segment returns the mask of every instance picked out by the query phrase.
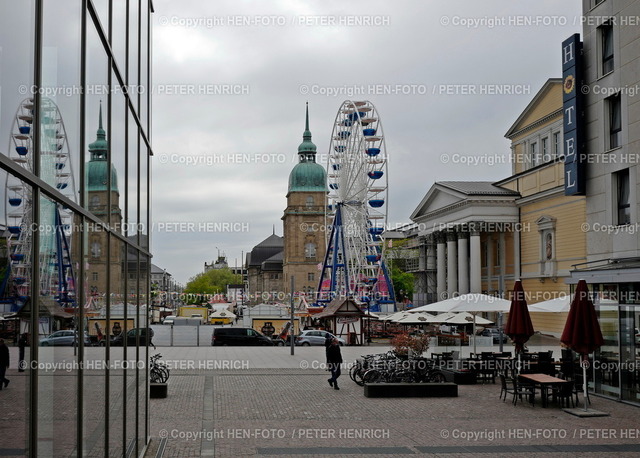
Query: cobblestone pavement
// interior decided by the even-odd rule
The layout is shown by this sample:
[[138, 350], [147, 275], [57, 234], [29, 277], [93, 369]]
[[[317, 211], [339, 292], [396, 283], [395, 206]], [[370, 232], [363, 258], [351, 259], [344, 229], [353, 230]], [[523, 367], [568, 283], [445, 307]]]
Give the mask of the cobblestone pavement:
[[[366, 398], [361, 387], [352, 382], [345, 370], [340, 380], [340, 391], [333, 390], [327, 383], [327, 372], [311, 365], [324, 361], [324, 347], [296, 348], [296, 356], [290, 356], [289, 349], [271, 348], [226, 347], [182, 349], [162, 349], [165, 359], [206, 361], [199, 367], [172, 370], [169, 382], [169, 396], [165, 399], [152, 399], [150, 408], [152, 444], [146, 456], [154, 456], [160, 445], [165, 445], [164, 456], [352, 456], [415, 456], [424, 455], [453, 457], [490, 456], [614, 456], [640, 456], [640, 425], [638, 408], [591, 395], [592, 408], [609, 413], [608, 417], [580, 418], [569, 415], [553, 404], [547, 408], [520, 403], [516, 406], [499, 400], [500, 384], [460, 385], [458, 398]], [[386, 348], [344, 347], [344, 361], [350, 361], [362, 354], [382, 351]], [[244, 367], [211, 368], [211, 361], [247, 361]], [[168, 439], [161, 444], [160, 437]]]

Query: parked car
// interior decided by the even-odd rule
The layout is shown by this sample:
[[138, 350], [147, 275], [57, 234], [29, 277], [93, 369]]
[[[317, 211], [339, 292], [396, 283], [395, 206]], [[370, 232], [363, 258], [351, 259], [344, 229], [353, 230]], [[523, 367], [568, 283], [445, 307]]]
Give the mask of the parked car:
[[[486, 328], [481, 331], [480, 335], [482, 336], [491, 337], [493, 338], [493, 343], [500, 343], [500, 333], [498, 328]], [[502, 341], [503, 343], [507, 343], [508, 339], [508, 337], [503, 331], [502, 337]]]
[[[135, 346], [139, 335], [140, 346], [144, 346], [153, 345], [152, 340], [154, 333], [153, 329], [149, 328], [133, 328], [135, 329], [128, 330], [126, 334], [126, 338], [127, 346]], [[113, 346], [122, 346], [125, 338], [125, 333], [123, 332], [111, 338], [110, 345]]]
[[176, 318], [176, 316], [170, 315], [164, 318], [162, 322], [163, 325], [173, 325]]
[[215, 328], [212, 337], [211, 346], [273, 346], [276, 342], [269, 337], [267, 337], [251, 328], [245, 328], [224, 327], [220, 328]]
[[[295, 344], [297, 346], [308, 346], [312, 345], [316, 346], [324, 346], [327, 335], [332, 338], [337, 337], [327, 331], [317, 330], [304, 330], [296, 337]], [[346, 345], [346, 341], [343, 339], [338, 337], [339, 345]]]
[[[71, 330], [60, 330], [62, 331], [57, 331], [46, 337], [40, 340], [39, 345], [42, 346], [70, 346], [77, 345], [77, 331]], [[84, 335], [84, 342], [87, 346], [91, 345], [90, 336], [85, 332]]]

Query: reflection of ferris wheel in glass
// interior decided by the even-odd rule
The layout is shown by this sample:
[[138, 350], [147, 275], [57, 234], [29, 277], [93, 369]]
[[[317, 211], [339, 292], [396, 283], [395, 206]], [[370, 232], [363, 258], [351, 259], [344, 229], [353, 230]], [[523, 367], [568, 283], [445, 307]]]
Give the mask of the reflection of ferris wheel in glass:
[[318, 302], [325, 303], [336, 297], [352, 297], [359, 301], [368, 302], [372, 311], [378, 311], [380, 304], [395, 304], [393, 290], [384, 261], [384, 246], [380, 236], [386, 227], [388, 187], [387, 156], [383, 131], [379, 115], [372, 103], [368, 101], [345, 101], [338, 111], [334, 124], [327, 168], [329, 187], [329, 202], [327, 213], [327, 223], [332, 224], [321, 275]]
[[[39, 200], [40, 221], [37, 228], [39, 235], [39, 288], [34, 290], [43, 296], [50, 297], [61, 305], [75, 306], [75, 282], [70, 257], [71, 211], [47, 198], [41, 196]], [[5, 205], [6, 219], [10, 236], [8, 240], [9, 268], [3, 286], [8, 295], [18, 299], [29, 295], [32, 280], [31, 267], [34, 260], [32, 250], [34, 233], [32, 188], [8, 173], [5, 188], [8, 201]], [[72, 201], [76, 201], [76, 192], [65, 127], [58, 107], [51, 99], [43, 97], [40, 103], [40, 178]], [[9, 157], [17, 164], [30, 172], [34, 172], [34, 129], [38, 127], [33, 125], [34, 99], [28, 98], [20, 103], [12, 127], [9, 148]]]

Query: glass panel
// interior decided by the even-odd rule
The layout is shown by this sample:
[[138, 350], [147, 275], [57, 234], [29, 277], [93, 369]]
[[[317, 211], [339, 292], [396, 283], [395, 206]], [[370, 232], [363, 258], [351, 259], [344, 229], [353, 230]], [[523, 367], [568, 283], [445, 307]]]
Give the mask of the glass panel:
[[110, 312], [109, 328], [113, 337], [111, 343], [110, 351], [109, 384], [109, 454], [123, 456], [128, 439], [126, 436], [127, 424], [131, 416], [127, 414], [129, 406], [127, 404], [128, 397], [125, 365], [128, 357], [127, 350], [127, 332], [136, 326], [125, 305], [124, 284], [123, 272], [124, 268], [124, 254], [123, 243], [114, 236], [110, 236], [111, 242], [109, 261], [110, 277], [109, 302]]
[[[38, 406], [37, 410], [38, 432], [38, 456], [69, 456], [74, 452], [76, 442], [78, 349], [80, 339], [84, 340], [84, 329], [75, 312], [79, 309], [74, 307], [75, 293], [71, 255], [72, 237], [71, 215], [61, 216], [64, 211], [62, 206], [49, 199], [41, 197], [39, 201], [40, 208], [38, 226], [39, 254], [31, 259], [38, 259], [39, 273], [39, 281], [36, 286], [32, 279], [27, 278], [26, 282], [38, 288], [40, 313], [38, 331], [40, 339], [38, 353]], [[72, 376], [59, 376], [57, 369], [45, 369], [62, 363], [63, 370]]]
[[28, 436], [30, 415], [29, 400], [30, 385], [29, 376], [34, 358], [31, 351], [33, 340], [37, 343], [39, 339], [38, 333], [31, 333], [31, 308], [29, 304], [22, 308], [30, 291], [28, 276], [32, 257], [31, 246], [32, 232], [18, 230], [23, 225], [28, 227], [31, 223], [30, 213], [31, 209], [30, 200], [31, 188], [15, 177], [9, 176], [4, 172], [0, 172], [0, 179], [5, 188], [2, 201], [4, 210], [6, 208], [5, 222], [9, 229], [9, 237], [0, 239], [0, 281], [7, 281], [7, 289], [1, 294], [12, 302], [0, 304], [0, 314], [5, 315], [18, 313], [19, 318], [0, 320], [0, 337], [10, 349], [10, 365], [4, 374], [0, 373], [0, 385], [3, 377], [11, 382], [7, 396], [2, 396], [2, 416], [0, 416], [0, 427], [3, 432], [0, 436], [0, 449], [15, 449], [17, 454], [27, 456], [29, 452]]
[[613, 37], [613, 30], [612, 26], [608, 25], [609, 26], [603, 26], [601, 30], [602, 32], [602, 69], [604, 75], [614, 70], [614, 65]]
[[[125, 128], [126, 116], [126, 98], [121, 92], [117, 92], [112, 95], [111, 128], [111, 132], [108, 136], [110, 143], [110, 149], [112, 165], [112, 177], [111, 210], [111, 226], [118, 232], [122, 234], [126, 233], [126, 221], [122, 219], [125, 212], [126, 184], [126, 132]], [[115, 82], [115, 75], [112, 80]]]
[[[0, 85], [3, 89], [0, 98], [0, 154], [11, 155], [16, 146], [13, 136], [19, 132], [18, 127], [30, 128], [30, 108], [26, 109], [24, 113], [20, 112], [22, 106], [32, 95], [33, 60], [34, 12], [33, 1], [16, 2], [0, 2]], [[28, 117], [20, 119], [17, 115], [24, 115]], [[22, 38], [16, 41], [17, 36]]]
[[[617, 368], [620, 354], [619, 353], [618, 310], [617, 306], [605, 305], [600, 305], [597, 309], [600, 324], [604, 340], [604, 345], [596, 352], [593, 366], [595, 385], [595, 392], [601, 394], [617, 398], [620, 394], [618, 373]], [[604, 297], [606, 297], [606, 291]]]
[[[46, 182], [60, 190], [67, 197], [77, 202], [78, 198], [77, 187], [79, 183], [79, 167], [82, 148], [79, 143], [80, 133], [80, 103], [81, 91], [80, 82], [81, 4], [73, 0], [64, 0], [53, 3], [43, 3], [44, 10], [43, 15], [44, 21], [42, 61], [41, 135], [41, 176]], [[65, 33], [61, 33], [61, 24], [64, 24]]]
[[140, 213], [139, 230], [141, 233], [140, 241], [139, 241], [141, 248], [149, 250], [148, 234], [150, 224], [149, 217], [149, 207], [148, 203], [149, 195], [149, 182], [148, 178], [149, 168], [149, 153], [148, 149], [144, 143], [141, 143], [140, 166], [140, 180], [139, 184], [140, 202]]
[[[141, 31], [141, 44], [140, 61], [141, 65], [140, 78], [140, 84], [145, 87], [148, 87], [148, 76], [149, 78], [148, 66], [149, 62], [148, 57], [148, 34], [149, 30], [148, 26], [149, 16], [150, 16], [148, 2], [142, 0]], [[148, 133], [149, 131], [148, 118], [148, 91], [140, 92], [141, 98], [141, 102], [139, 108], [139, 114], [142, 128]]]
[[106, 425], [105, 412], [108, 405], [106, 378], [107, 345], [109, 341], [109, 325], [107, 319], [105, 306], [107, 293], [106, 285], [107, 245], [107, 232], [94, 224], [88, 224], [84, 242], [85, 263], [84, 290], [87, 297], [86, 306], [86, 324], [88, 332], [95, 346], [85, 349], [85, 366], [83, 374], [83, 449], [86, 456], [101, 456], [105, 454]]
[[[89, 25], [87, 32], [87, 85], [85, 131], [86, 150], [85, 167], [85, 204], [86, 208], [104, 221], [108, 221], [108, 179], [110, 166], [108, 160], [109, 151], [107, 126], [108, 118], [109, 89], [107, 85], [108, 64], [105, 52], [94, 28]], [[111, 180], [111, 189], [117, 189], [117, 177], [112, 169]]]
[[139, 130], [132, 115], [128, 115], [128, 152], [127, 185], [127, 212], [126, 216], [127, 220], [127, 230], [126, 235], [132, 238], [131, 242], [137, 245], [139, 243], [137, 239], [138, 219], [138, 160], [140, 148], [139, 141]]
[[[149, 346], [139, 347], [138, 359], [144, 362], [144, 369], [138, 370], [138, 389], [137, 394], [138, 410], [138, 444], [139, 452], [143, 448], [146, 441], [147, 434], [146, 425], [148, 410], [147, 400], [148, 396], [147, 389], [147, 379], [148, 373], [146, 369], [148, 366], [148, 355], [150, 350]], [[147, 306], [149, 295], [148, 286], [149, 282], [148, 259], [141, 256], [141, 260], [139, 269], [140, 283], [139, 281], [141, 295], [139, 303], [141, 312], [149, 310]], [[143, 327], [151, 327], [148, 318], [148, 313], [141, 313], [141, 322], [144, 323]]]
[[104, 31], [106, 36], [108, 36], [109, 22], [109, 0], [93, 0], [92, 2], [95, 8], [101, 25]]
[[620, 362], [621, 382], [622, 391], [621, 395], [622, 399], [638, 403], [640, 400], [640, 370], [638, 362], [638, 339], [640, 339], [640, 333], [638, 330], [640, 314], [640, 307], [629, 307], [621, 307], [620, 314], [620, 322], [621, 358]]
[[[138, 50], [139, 12], [139, 4], [140, 0], [136, 1], [129, 1], [129, 74], [128, 86], [137, 88], [140, 84], [138, 66], [139, 65], [138, 58], [139, 54]], [[133, 106], [137, 108], [137, 95], [135, 90], [131, 95], [132, 97]]]
[[113, 14], [112, 21], [113, 25], [111, 46], [114, 58], [122, 74], [123, 78], [126, 78], [126, 25], [126, 15], [127, 11], [126, 4], [126, 0], [115, 0], [113, 3]]

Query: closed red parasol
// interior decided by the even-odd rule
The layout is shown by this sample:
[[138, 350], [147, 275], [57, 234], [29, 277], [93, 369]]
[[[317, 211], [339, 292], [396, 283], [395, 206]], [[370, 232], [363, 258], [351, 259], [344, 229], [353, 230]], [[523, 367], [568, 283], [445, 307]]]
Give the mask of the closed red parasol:
[[512, 340], [515, 344], [515, 349], [516, 353], [522, 353], [524, 345], [534, 333], [534, 331], [527, 305], [523, 288], [520, 280], [516, 280], [513, 291], [513, 295], [508, 319], [504, 331]]
[[561, 337], [561, 342], [578, 353], [584, 356], [588, 355], [602, 346], [604, 342], [594, 305], [589, 296], [589, 291], [585, 280], [579, 280], [566, 322], [564, 330]]
[[587, 379], [586, 372], [589, 364], [588, 355], [602, 346], [604, 342], [594, 305], [592, 301], [589, 297], [589, 292], [586, 281], [581, 279], [578, 283], [563, 332], [561, 338], [561, 342], [573, 350], [581, 355], [581, 364], [583, 372], [584, 410], [587, 411]]

